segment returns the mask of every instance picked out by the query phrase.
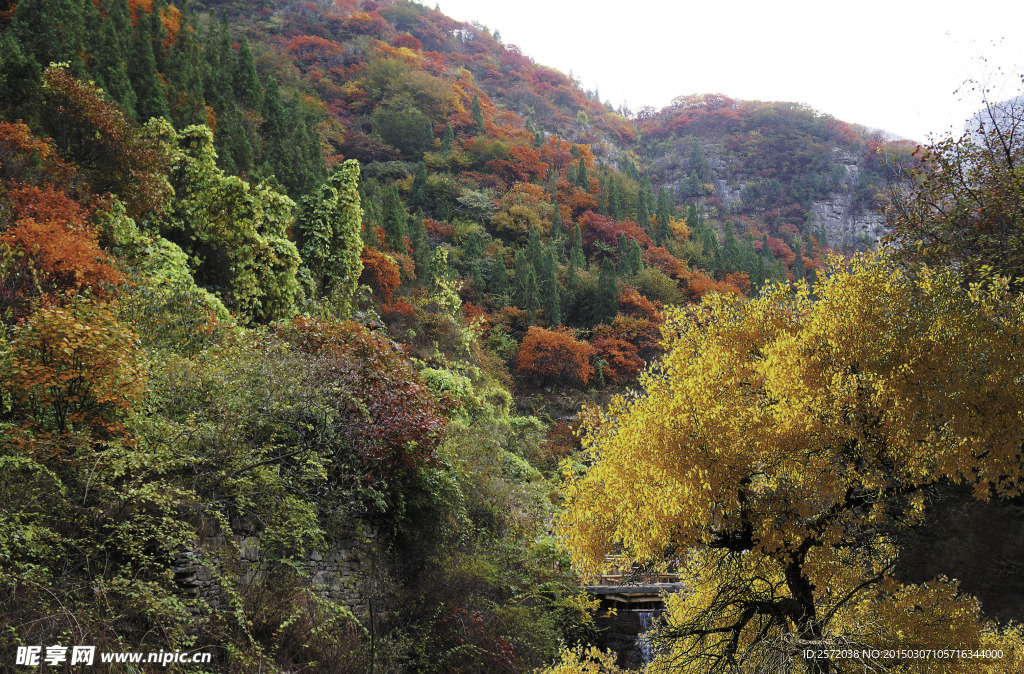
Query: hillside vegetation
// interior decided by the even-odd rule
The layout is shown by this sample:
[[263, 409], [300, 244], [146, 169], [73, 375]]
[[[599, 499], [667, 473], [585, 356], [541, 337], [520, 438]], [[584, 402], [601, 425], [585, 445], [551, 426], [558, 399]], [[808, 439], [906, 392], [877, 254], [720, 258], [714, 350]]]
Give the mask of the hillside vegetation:
[[[871, 244], [839, 235], [821, 205], [842, 203], [844, 221], [879, 212], [885, 191], [904, 195], [894, 224], [905, 241], [946, 232], [912, 196], [939, 159], [961, 155], [927, 155], [801, 105], [683, 96], [664, 110], [625, 115], [479, 25], [461, 23], [415, 2], [366, 0], [167, 3], [163, 0], [22, 0], [0, 4], [0, 634], [5, 654], [30, 645], [95, 645], [99, 651], [210, 651], [209, 672], [526, 671], [552, 664], [565, 644], [596, 643], [594, 611], [577, 578], [551, 524], [598, 456], [580, 453], [579, 439], [601, 437], [594, 410], [617, 394], [651, 390], [664, 355], [678, 354], [682, 315], [709, 322], [712, 308], [814, 301], [817, 285], [840, 270], [831, 255]], [[359, 550], [362, 567], [333, 590], [316, 565], [325, 558], [350, 562]], [[916, 248], [932, 264], [958, 266], [941, 243]], [[989, 253], [975, 259], [973, 281], [989, 282]], [[182, 583], [186, 573], [206, 579], [203, 592]]]

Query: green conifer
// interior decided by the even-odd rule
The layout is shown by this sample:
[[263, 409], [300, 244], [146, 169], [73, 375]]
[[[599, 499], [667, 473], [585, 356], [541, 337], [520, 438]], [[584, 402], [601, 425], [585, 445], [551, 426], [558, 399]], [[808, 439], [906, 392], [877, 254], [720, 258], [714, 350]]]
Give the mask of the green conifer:
[[484, 119], [480, 102], [479, 101], [478, 95], [474, 95], [471, 105], [471, 117], [476, 126], [475, 129], [477, 134], [482, 134], [484, 131]]
[[383, 202], [382, 225], [388, 245], [394, 250], [405, 253], [404, 237], [408, 234], [406, 210], [400, 196], [396, 185], [392, 184], [385, 190]]
[[254, 58], [246, 38], [242, 36], [233, 74], [233, 90], [237, 98], [251, 109], [260, 110], [263, 105], [263, 95], [256, 69]]
[[598, 279], [595, 321], [601, 323], [611, 323], [618, 312], [618, 295], [617, 278], [614, 264], [610, 258], [605, 258], [602, 262]]

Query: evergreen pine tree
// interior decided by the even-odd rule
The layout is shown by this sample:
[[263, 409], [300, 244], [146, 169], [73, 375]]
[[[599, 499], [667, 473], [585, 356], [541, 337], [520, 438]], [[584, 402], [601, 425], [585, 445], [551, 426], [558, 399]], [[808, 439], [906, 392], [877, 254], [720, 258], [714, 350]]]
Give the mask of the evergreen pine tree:
[[650, 212], [647, 201], [647, 196], [645, 190], [640, 190], [638, 194], [636, 218], [638, 223], [643, 229], [648, 230], [650, 226]]
[[151, 31], [152, 22], [143, 17], [138, 20], [134, 30], [130, 49], [131, 57], [128, 62], [128, 72], [131, 83], [136, 95], [136, 115], [140, 122], [144, 122], [153, 117], [164, 117], [170, 121], [171, 118], [164, 85], [158, 76], [154, 48], [154, 38]]
[[539, 277], [541, 273], [543, 249], [538, 230], [532, 227], [529, 232], [526, 253], [527, 259], [534, 267], [535, 271]]
[[489, 284], [488, 289], [492, 297], [492, 301], [495, 307], [499, 309], [505, 307], [508, 301], [509, 285], [508, 272], [501, 256], [498, 255], [491, 259], [489, 273]]
[[418, 212], [408, 219], [410, 241], [412, 245], [416, 276], [422, 284], [432, 277], [434, 272], [432, 266], [433, 256], [427, 237], [424, 220], [422, 213]]
[[557, 279], [557, 262], [553, 243], [549, 241], [542, 255], [541, 273], [538, 278], [541, 306], [545, 320], [551, 327], [562, 323], [560, 288]]
[[585, 191], [590, 191], [590, 182], [587, 173], [586, 165], [583, 159], [580, 159], [576, 177], [576, 185]]
[[532, 323], [540, 307], [539, 298], [539, 291], [534, 266], [528, 261], [525, 252], [521, 249], [515, 254], [514, 265], [514, 271], [513, 304], [526, 312], [528, 322]]
[[243, 35], [240, 45], [233, 73], [233, 89], [235, 96], [252, 110], [260, 110], [263, 105], [263, 95], [257, 73], [253, 55], [247, 40]]
[[570, 268], [574, 267], [581, 270], [585, 268], [586, 264], [583, 248], [581, 230], [578, 223], [574, 226], [573, 238], [569, 255], [569, 262]]
[[[168, 56], [165, 46], [169, 38], [163, 23], [161, 16], [161, 11], [167, 5], [161, 1], [154, 3], [153, 10], [143, 18], [149, 22], [149, 32], [152, 42], [153, 53], [157, 71], [162, 73], [168, 70], [167, 56]], [[140, 22], [144, 19], [140, 17]]]
[[805, 274], [804, 262], [801, 250], [799, 245], [795, 245], [795, 257], [793, 271], [794, 281], [798, 282], [804, 278]]
[[609, 176], [609, 182], [608, 194], [609, 202], [609, 214], [617, 221], [625, 220], [625, 214], [620, 192], [613, 176]]
[[454, 132], [450, 124], [447, 121], [441, 143], [441, 150], [446, 153], [450, 152], [453, 148], [455, 139]]
[[171, 48], [167, 75], [168, 83], [173, 90], [171, 111], [175, 124], [179, 128], [193, 124], [205, 123], [207, 114], [204, 95], [204, 83], [208, 66], [193, 32], [190, 15], [187, 11], [183, 11], [180, 28]]
[[478, 135], [484, 133], [484, 119], [480, 102], [479, 101], [478, 95], [474, 95], [471, 105], [471, 117], [476, 126], [475, 129]]
[[659, 243], [664, 242], [668, 235], [669, 231], [668, 223], [672, 220], [673, 211], [668, 190], [659, 188], [657, 198], [656, 223], [654, 237], [655, 241]]
[[598, 280], [595, 322], [604, 323], [611, 323], [618, 312], [618, 304], [617, 300], [618, 292], [615, 265], [608, 257], [602, 261]]
[[608, 188], [608, 183], [606, 175], [603, 173], [599, 173], [598, 182], [597, 204], [596, 208], [598, 213], [602, 215], [610, 215], [609, 197]]
[[[85, 44], [83, 29], [85, 19], [82, 0], [22, 0], [14, 5], [14, 12], [11, 18], [10, 29], [18, 40], [24, 53], [33, 56], [38, 63], [45, 64], [52, 62], [69, 62], [72, 73], [82, 76], [85, 66], [81, 57]], [[4, 6], [9, 8], [12, 3], [8, 3]]]
[[385, 190], [383, 202], [382, 225], [386, 240], [391, 249], [405, 253], [404, 237], [408, 234], [407, 227], [407, 214], [396, 185], [392, 184]]
[[102, 25], [100, 46], [95, 55], [96, 59], [95, 72], [98, 82], [112, 99], [128, 114], [134, 118], [136, 111], [136, 96], [130, 80], [126, 58], [128, 51], [127, 37], [131, 35], [130, 11], [126, 0], [110, 0], [105, 4], [106, 18]]
[[408, 203], [410, 209], [424, 208], [426, 205], [426, 170], [424, 161], [420, 161], [417, 166], [410, 189]]
[[724, 232], [721, 250], [722, 258], [722, 273], [729, 273], [739, 269], [740, 261], [740, 254], [739, 247], [734, 235], [732, 224], [728, 222], [724, 225]]

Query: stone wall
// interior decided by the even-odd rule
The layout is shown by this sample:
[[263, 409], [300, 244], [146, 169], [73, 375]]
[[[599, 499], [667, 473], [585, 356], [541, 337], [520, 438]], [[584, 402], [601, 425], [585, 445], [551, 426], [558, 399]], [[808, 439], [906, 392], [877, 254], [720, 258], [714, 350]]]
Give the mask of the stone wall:
[[[202, 598], [215, 610], [223, 606], [225, 599], [218, 572], [228, 570], [244, 582], [264, 582], [267, 569], [265, 555], [259, 535], [252, 532], [234, 531], [229, 539], [224, 536], [205, 537], [193, 548], [180, 551], [174, 563], [173, 570], [182, 594], [191, 598]], [[368, 530], [346, 538], [330, 541], [324, 550], [310, 552], [305, 561], [309, 582], [319, 595], [346, 606], [357, 616], [367, 615], [367, 599], [374, 594], [377, 573], [372, 572], [382, 561], [379, 556], [378, 537], [376, 531]]]

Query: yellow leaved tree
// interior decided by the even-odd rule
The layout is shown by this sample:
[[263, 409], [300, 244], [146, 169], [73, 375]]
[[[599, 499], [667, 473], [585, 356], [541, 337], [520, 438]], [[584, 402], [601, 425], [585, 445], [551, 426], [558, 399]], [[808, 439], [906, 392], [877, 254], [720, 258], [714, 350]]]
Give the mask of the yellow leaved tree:
[[[592, 574], [613, 551], [642, 564], [677, 558], [688, 590], [671, 596], [652, 671], [685, 672], [1012, 671], [1024, 657], [1020, 627], [998, 627], [982, 620], [978, 603], [946, 578], [920, 585], [901, 584], [891, 574], [898, 554], [894, 532], [921, 520], [929, 489], [941, 483], [970, 483], [978, 499], [1021, 495], [1024, 474], [1024, 358], [1024, 299], [1009, 294], [1005, 282], [965, 290], [949, 272], [907, 272], [879, 254], [842, 265], [837, 259], [828, 278], [809, 290], [772, 287], [755, 300], [714, 294], [698, 307], [677, 311], [668, 322], [670, 349], [663, 361], [641, 379], [642, 393], [616, 399], [602, 412], [592, 412], [585, 428], [586, 470], [566, 473], [566, 501], [557, 529], [581, 571]], [[926, 649], [1002, 650], [1002, 657], [977, 658]]]

